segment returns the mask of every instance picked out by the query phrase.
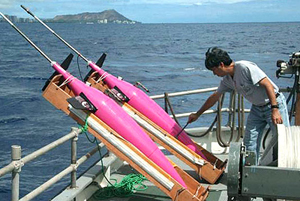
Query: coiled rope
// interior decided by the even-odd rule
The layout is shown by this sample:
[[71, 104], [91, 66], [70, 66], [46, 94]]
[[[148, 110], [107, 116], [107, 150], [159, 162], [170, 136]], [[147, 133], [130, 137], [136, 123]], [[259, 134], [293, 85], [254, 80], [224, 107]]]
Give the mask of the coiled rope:
[[[284, 158], [281, 159], [282, 161], [279, 160], [279, 162], [278, 166], [283, 167], [296, 168], [300, 168], [300, 151], [299, 147], [300, 139], [300, 127], [298, 126], [293, 126], [289, 127], [285, 127], [285, 134], [282, 135], [281, 139], [284, 138], [286, 138], [278, 143], [284, 143], [282, 147], [279, 151], [284, 153]], [[283, 165], [279, 164], [282, 163], [283, 163]]]
[[116, 179], [111, 179], [115, 181], [116, 181], [116, 183], [112, 185], [100, 189], [94, 193], [93, 198], [99, 200], [103, 200], [114, 197], [127, 197], [131, 196], [134, 192], [139, 191], [143, 191], [147, 189], [148, 188], [144, 183], [143, 185], [143, 181], [147, 180], [143, 175], [139, 174], [129, 174], [122, 179], [120, 183], [117, 183], [117, 182]]
[[104, 166], [103, 164], [101, 151], [98, 145], [98, 142], [96, 136], [92, 141], [87, 134], [88, 126], [88, 121], [89, 115], [85, 118], [85, 122], [83, 126], [79, 126], [82, 131], [86, 136], [89, 142], [94, 143], [95, 143], [98, 148], [98, 150], [100, 157], [102, 173], [109, 185], [105, 188], [101, 188], [98, 190], [93, 194], [93, 198], [97, 200], [103, 200], [114, 197], [127, 197], [131, 196], [134, 192], [139, 191], [143, 191], [147, 189], [148, 188], [143, 182], [147, 180], [147, 178], [140, 174], [136, 174], [134, 173], [127, 175], [122, 179], [120, 183], [118, 183], [116, 179], [110, 179], [116, 182], [113, 185], [110, 180], [105, 176], [104, 170]]

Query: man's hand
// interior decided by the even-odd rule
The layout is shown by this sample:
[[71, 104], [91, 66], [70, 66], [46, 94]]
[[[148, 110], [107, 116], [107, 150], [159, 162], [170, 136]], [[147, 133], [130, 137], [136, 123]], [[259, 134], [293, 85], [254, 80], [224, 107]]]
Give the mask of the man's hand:
[[186, 123], [191, 123], [197, 120], [199, 117], [196, 113], [192, 113], [189, 115], [188, 122]]
[[187, 123], [191, 123], [197, 120], [199, 117], [200, 116], [208, 109], [214, 105], [219, 99], [221, 97], [222, 93], [218, 93], [216, 90], [214, 93], [210, 95], [210, 96], [205, 102], [199, 110], [195, 113], [191, 113], [189, 116], [188, 121]]
[[277, 108], [273, 108], [272, 111], [272, 120], [274, 124], [282, 124], [283, 122], [281, 115], [278, 109]]

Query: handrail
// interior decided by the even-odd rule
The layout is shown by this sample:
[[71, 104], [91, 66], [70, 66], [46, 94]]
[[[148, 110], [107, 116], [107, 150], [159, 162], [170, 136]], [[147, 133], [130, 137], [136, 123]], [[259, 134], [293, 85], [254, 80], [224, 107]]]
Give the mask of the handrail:
[[[222, 108], [222, 105], [220, 101], [218, 108], [214, 110], [207, 110], [202, 114], [208, 114], [217, 113], [218, 118], [216, 122], [217, 124], [216, 130], [217, 140], [220, 146], [225, 147], [229, 146], [230, 141], [233, 139], [233, 135], [236, 129], [238, 133], [236, 140], [240, 139], [244, 132], [244, 113], [251, 111], [248, 109], [244, 109], [244, 99], [238, 95], [238, 101], [236, 101], [236, 92], [232, 92], [230, 98], [230, 103], [228, 108]], [[170, 98], [173, 97], [196, 94], [211, 92], [216, 91], [218, 87], [212, 87], [210, 88], [193, 90], [185, 91], [170, 93], [165, 93], [161, 95], [150, 96], [150, 98], [154, 99], [164, 99], [166, 112], [168, 112], [168, 105], [172, 113], [171, 117], [177, 122], [177, 118], [188, 117], [192, 112], [185, 113], [179, 114], [174, 114], [171, 103]], [[224, 142], [221, 135], [222, 112], [228, 112], [228, 120], [227, 124], [231, 129], [231, 134], [230, 138], [228, 142]], [[236, 128], [235, 122], [236, 114], [238, 112], [238, 128]], [[210, 132], [210, 128], [212, 128], [214, 124], [207, 130], [203, 136], [207, 133]], [[237, 108], [236, 106], [237, 103]]]
[[[53, 142], [41, 148], [22, 158], [21, 157], [21, 147], [17, 145], [12, 145], [12, 162], [4, 167], [0, 169], [0, 177], [12, 172], [12, 187], [11, 192], [12, 190], [11, 199], [13, 201], [25, 201], [30, 200], [37, 196], [56, 183], [61, 179], [67, 175], [71, 173], [71, 187], [76, 188], [76, 173], [78, 166], [82, 165], [83, 163], [96, 153], [101, 148], [105, 145], [101, 143], [93, 149], [81, 157], [80, 159], [76, 160], [77, 156], [77, 142], [78, 136], [82, 133], [82, 129], [75, 128], [73, 127], [70, 133], [67, 134]], [[68, 141], [72, 139], [71, 148], [72, 152], [71, 153], [71, 164], [66, 168], [56, 175], [23, 197], [23, 198], [19, 199], [19, 181], [21, 169], [25, 164], [45, 154], [55, 148]]]
[[21, 168], [23, 166], [27, 163], [48, 152], [54, 148], [55, 148], [61, 144], [62, 144], [76, 136], [78, 136], [81, 132], [81, 130], [76, 128], [72, 128], [72, 131], [68, 134], [51, 143], [32, 153], [22, 158], [18, 161], [14, 161], [9, 164], [6, 166], [0, 169], [0, 177], [1, 177], [17, 168]]
[[[211, 92], [216, 90], [218, 88], [216, 87], [211, 87], [213, 88], [199, 89], [195, 90], [183, 91], [180, 92], [168, 93], [169, 98], [170, 97], [181, 96], [185, 95], [189, 95], [201, 93]], [[164, 98], [165, 95], [163, 94], [159, 95], [157, 95], [151, 96], [149, 97], [155, 100], [156, 99], [160, 99]]]
[[[92, 150], [77, 160], [76, 144], [78, 136], [82, 133], [81, 129], [76, 128], [72, 128], [72, 131], [64, 136], [53, 142], [45, 146], [22, 158], [21, 157], [21, 147], [16, 145], [12, 145], [12, 162], [4, 167], [0, 169], [0, 178], [8, 173], [12, 173], [12, 201], [23, 201], [32, 199], [43, 192], [52, 185], [59, 181], [62, 178], [71, 173], [71, 188], [76, 186], [76, 171], [78, 166], [85, 162], [89, 158], [96, 153], [98, 149], [104, 146], [102, 143], [97, 146]], [[27, 163], [41, 156], [71, 139], [72, 139], [72, 145], [71, 164], [66, 168], [56, 175], [35, 189], [19, 200], [19, 175], [23, 166]], [[237, 112], [239, 125], [238, 126], [238, 134], [237, 139], [243, 134], [244, 124], [244, 112], [249, 112], [249, 109], [244, 109], [244, 98], [239, 96], [237, 102], [238, 106], [237, 110], [233, 104], [230, 104], [229, 108], [221, 108], [213, 110], [208, 110], [202, 114], [220, 113], [217, 115], [221, 115], [222, 112], [228, 112], [229, 114]], [[186, 91], [171, 93], [168, 94], [168, 97], [174, 97], [188, 95], [211, 92], [216, 90], [218, 87], [213, 87], [211, 88], [201, 89]], [[152, 99], [161, 99], [166, 97], [166, 94], [151, 96]], [[177, 114], [174, 116], [180, 118], [189, 116], [192, 112], [188, 113]], [[234, 122], [227, 122], [229, 123], [226, 125], [231, 125], [231, 127], [235, 127]], [[284, 89], [280, 89], [280, 91], [289, 91]], [[219, 128], [221, 128], [221, 122], [219, 122]], [[232, 132], [233, 132], [234, 128], [231, 128]]]
[[[92, 150], [88, 153], [77, 160], [75, 165], [73, 164], [72, 164], [56, 175], [29, 193], [19, 200], [20, 201], [28, 201], [34, 198], [46, 190], [51, 186], [56, 183], [60, 180], [67, 175], [71, 173], [78, 168], [78, 166], [82, 165], [85, 161], [98, 151], [99, 147], [101, 148], [105, 146], [103, 145], [105, 144], [101, 143]], [[76, 184], [75, 187], [73, 188], [76, 188]]]
[[[231, 127], [231, 135], [230, 139], [232, 140], [232, 136], [235, 130], [236, 128], [237, 130], [238, 134], [237, 135], [236, 141], [237, 141], [244, 135], [244, 131], [245, 125], [244, 126], [245, 118], [245, 113], [249, 113], [251, 109], [245, 109], [244, 106], [244, 99], [242, 95], [238, 94], [238, 99], [236, 102], [236, 95], [232, 93], [232, 97], [230, 100], [230, 104], [229, 108], [225, 108], [219, 107], [217, 109], [213, 110], [208, 110], [203, 113], [204, 114], [208, 114], [217, 113], [218, 118], [216, 124], [217, 122], [217, 129], [216, 129], [218, 141], [219, 145], [225, 147], [229, 145], [229, 143], [226, 143], [222, 142], [222, 140], [220, 136], [222, 131], [218, 128], [221, 128], [221, 113], [224, 112], [228, 112], [229, 114], [228, 119], [227, 126]], [[172, 108], [172, 106], [169, 99], [171, 97], [175, 97], [187, 95], [197, 94], [211, 92], [216, 91], [218, 87], [212, 87], [210, 88], [200, 89], [170, 93], [166, 93], [159, 95], [150, 96], [150, 98], [155, 99], [153, 100], [160, 99], [164, 99], [165, 103], [165, 109], [167, 113], [167, 103], [170, 108]], [[175, 119], [178, 118], [187, 117], [194, 112], [190, 112], [186, 113], [169, 115]], [[291, 90], [288, 88], [282, 88], [278, 90], [281, 92], [288, 92]], [[236, 119], [235, 113], [237, 112], [238, 113], [237, 118], [238, 118], [238, 122], [237, 129], [235, 126], [235, 117]], [[237, 103], [237, 107], [236, 109], [236, 105]], [[168, 98], [168, 100], [165, 99]], [[233, 117], [230, 116], [233, 115]], [[211, 127], [213, 126], [212, 124]]]
[[[216, 91], [218, 87], [212, 87], [210, 88], [200, 89], [185, 91], [175, 92], [171, 93], [167, 93], [169, 99], [171, 97], [176, 97], [180, 96], [197, 94], [211, 92]], [[165, 93], [163, 94], [150, 96], [153, 100], [160, 99], [165, 99], [166, 97]], [[193, 112], [187, 112], [189, 113], [175, 114], [175, 117], [181, 118], [183, 117], [187, 117]], [[203, 112], [205, 113], [202, 114], [208, 114], [217, 113], [218, 111], [218, 109], [213, 110], [213, 109]], [[221, 111], [224, 112], [233, 112], [232, 108], [222, 108]], [[245, 112], [250, 112], [250, 109], [245, 109]], [[235, 111], [238, 112], [237, 108]], [[165, 101], [166, 103], [166, 100]]]
[[[192, 112], [189, 112], [185, 113], [175, 114], [175, 115], [177, 118], [188, 117], [191, 113]], [[204, 114], [210, 114], [217, 113], [218, 109], [210, 109], [212, 110], [208, 110], [203, 113]], [[233, 111], [229, 109], [231, 108], [222, 108], [221, 111], [224, 112], [231, 112]], [[250, 109], [244, 109], [245, 112], [248, 113], [250, 112]], [[234, 110], [237, 112], [238, 112], [238, 109]]]

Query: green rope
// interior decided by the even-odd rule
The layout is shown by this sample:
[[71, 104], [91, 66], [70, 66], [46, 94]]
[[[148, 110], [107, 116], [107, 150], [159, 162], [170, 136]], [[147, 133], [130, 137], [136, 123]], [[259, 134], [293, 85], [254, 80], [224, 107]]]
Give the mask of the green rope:
[[80, 128], [82, 132], [86, 132], [88, 129], [88, 120], [87, 122], [89, 115], [87, 115], [85, 121], [84, 125], [82, 126], [80, 127], [82, 128]]
[[85, 121], [84, 125], [83, 126], [79, 125], [79, 129], [81, 129], [81, 130], [85, 135], [89, 142], [93, 143], [96, 142], [96, 138], [95, 136], [93, 140], [91, 140], [87, 134], [88, 126], [88, 120], [87, 122], [89, 115], [87, 115]]
[[105, 187], [100, 189], [94, 193], [93, 198], [99, 200], [103, 200], [114, 197], [120, 197], [122, 198], [131, 196], [134, 192], [139, 191], [143, 191], [147, 189], [148, 188], [145, 184], [141, 183], [146, 180], [147, 180], [143, 175], [139, 174], [130, 174], [126, 176], [125, 176], [120, 183], [117, 183], [117, 182], [113, 185]]
[[[98, 148], [98, 150], [100, 157], [102, 168], [102, 173], [109, 184], [110, 185], [104, 188], [101, 188], [94, 193], [93, 197], [98, 200], [102, 200], [114, 197], [127, 197], [131, 196], [134, 192], [146, 190], [148, 187], [144, 184], [142, 182], [147, 180], [147, 178], [140, 174], [130, 174], [124, 177], [120, 183], [117, 183], [116, 179], [111, 179], [116, 182], [113, 185], [106, 177], [104, 172], [104, 168], [103, 164], [101, 151], [99, 147]], [[98, 142], [96, 136], [92, 141], [87, 134], [88, 126], [88, 119], [89, 115], [88, 114], [85, 120], [85, 125], [79, 127], [86, 136], [89, 142], [94, 143], [98, 146]]]
[[102, 168], [101, 167], [102, 173], [107, 181], [108, 183], [112, 185], [105, 175], [103, 162], [102, 157], [103, 159], [101, 152], [99, 145], [98, 147], [99, 144], [96, 137], [93, 138], [95, 139], [91, 140], [87, 133], [88, 127], [88, 120], [87, 122], [89, 115], [86, 116], [88, 117], [86, 117], [84, 126], [78, 125], [81, 127], [79, 127], [85, 135], [89, 142], [91, 143], [95, 143], [97, 147], [99, 155], [100, 155], [100, 159]]

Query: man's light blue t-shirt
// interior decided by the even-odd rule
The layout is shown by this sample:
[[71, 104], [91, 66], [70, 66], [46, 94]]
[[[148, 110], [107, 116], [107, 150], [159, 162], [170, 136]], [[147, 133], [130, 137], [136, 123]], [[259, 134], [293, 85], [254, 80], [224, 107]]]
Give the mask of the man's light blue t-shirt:
[[276, 94], [279, 90], [278, 88], [268, 77], [255, 63], [248, 61], [243, 60], [235, 62], [234, 71], [234, 76], [233, 78], [229, 75], [224, 76], [217, 90], [220, 93], [229, 92], [235, 90], [240, 94], [244, 96], [247, 100], [253, 104], [258, 106], [262, 106], [268, 103], [269, 101], [265, 88], [258, 84], [264, 78], [269, 79], [274, 88]]

